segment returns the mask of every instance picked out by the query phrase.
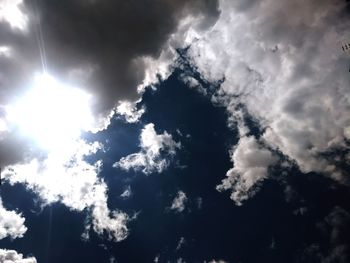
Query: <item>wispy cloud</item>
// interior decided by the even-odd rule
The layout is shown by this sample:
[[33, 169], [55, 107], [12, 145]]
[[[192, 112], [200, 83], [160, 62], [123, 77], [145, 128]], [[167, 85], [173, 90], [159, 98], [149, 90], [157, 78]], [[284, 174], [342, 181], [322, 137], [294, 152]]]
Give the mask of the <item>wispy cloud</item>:
[[175, 210], [174, 211], [179, 213], [184, 211], [185, 210], [185, 206], [188, 199], [186, 195], [183, 191], [178, 191], [178, 192], [175, 198], [174, 198], [170, 207], [171, 210]]

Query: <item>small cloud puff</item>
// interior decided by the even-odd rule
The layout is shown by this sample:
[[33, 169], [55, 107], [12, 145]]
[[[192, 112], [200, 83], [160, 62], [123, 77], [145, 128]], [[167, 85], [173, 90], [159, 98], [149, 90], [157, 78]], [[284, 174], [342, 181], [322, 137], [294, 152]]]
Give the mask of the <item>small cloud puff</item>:
[[188, 199], [186, 195], [183, 191], [179, 191], [174, 199], [170, 208], [170, 209], [175, 211], [179, 213], [185, 210], [185, 205]]
[[180, 143], [173, 140], [172, 136], [165, 131], [161, 134], [157, 134], [154, 128], [154, 124], [150, 123], [145, 126], [142, 131], [140, 137], [140, 145], [141, 149], [139, 153], [134, 153], [122, 158], [112, 166], [117, 167], [127, 171], [131, 169], [135, 171], [141, 171], [145, 174], [149, 174], [155, 172], [160, 173], [164, 171], [169, 165], [169, 160], [163, 156], [174, 156], [176, 152], [176, 149], [181, 147]]

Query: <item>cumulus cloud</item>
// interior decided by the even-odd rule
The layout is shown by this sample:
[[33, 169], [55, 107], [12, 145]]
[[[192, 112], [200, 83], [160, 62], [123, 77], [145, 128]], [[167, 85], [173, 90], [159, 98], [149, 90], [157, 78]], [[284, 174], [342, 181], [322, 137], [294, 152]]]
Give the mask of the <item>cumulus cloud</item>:
[[15, 212], [16, 211], [12, 211], [6, 210], [3, 206], [1, 199], [0, 201], [0, 240], [4, 238], [9, 237], [12, 239], [19, 238], [23, 237], [23, 236], [27, 230], [27, 228], [24, 224], [25, 218], [21, 216], [22, 215]]
[[90, 208], [92, 220], [92, 227], [98, 234], [102, 234], [106, 233], [109, 239], [119, 241], [126, 238], [128, 231], [126, 225], [129, 219], [128, 215], [118, 210], [110, 211], [107, 205], [107, 185], [97, 177], [100, 165], [100, 161], [93, 165], [88, 163], [84, 158], [96, 152], [101, 147], [98, 143], [88, 144], [82, 141], [79, 141], [64, 148], [64, 152], [51, 152], [44, 160], [33, 159], [30, 163], [12, 165], [7, 167], [3, 173], [5, 180], [12, 184], [20, 183], [25, 185], [29, 189], [38, 194], [44, 206], [59, 201], [73, 210], [82, 211]]
[[166, 156], [172, 157], [171, 156], [175, 155], [177, 148], [180, 148], [181, 144], [173, 140], [172, 136], [165, 131], [161, 134], [157, 134], [154, 128], [154, 123], [149, 124], [145, 125], [141, 132], [140, 139], [140, 143], [141, 151], [137, 153], [134, 153], [122, 158], [112, 166], [127, 170], [132, 169], [136, 171], [141, 171], [146, 174], [149, 174], [155, 172], [160, 173], [169, 166], [169, 161]]
[[23, 258], [23, 255], [14, 250], [0, 249], [0, 262], [7, 263], [37, 263], [37, 260], [34, 258], [36, 257], [31, 257]]
[[257, 189], [256, 185], [267, 177], [268, 167], [276, 163], [277, 159], [268, 149], [261, 147], [253, 136], [248, 137], [242, 137], [234, 148], [231, 157], [234, 167], [227, 172], [226, 179], [222, 180], [222, 184], [217, 186], [217, 190], [221, 191], [230, 190], [232, 191], [231, 198], [237, 205], [242, 205], [243, 201], [254, 195]]
[[342, 182], [346, 181], [345, 173], [335, 162], [333, 158], [327, 157], [327, 153], [340, 151], [348, 148], [350, 120], [350, 83], [348, 58], [341, 48], [341, 40], [349, 37], [348, 32], [350, 21], [346, 11], [347, 5], [346, 1], [317, 1], [313, 0], [281, 1], [277, 3], [271, 0], [257, 1], [229, 1], [221, 0], [220, 5], [221, 14], [216, 24], [204, 34], [192, 41], [188, 54], [192, 62], [203, 76], [210, 81], [224, 80], [218, 91], [213, 97], [213, 101], [223, 104], [231, 115], [230, 122], [234, 125], [236, 121], [238, 105], [243, 105], [264, 130], [262, 137], [269, 146], [279, 150], [296, 163], [304, 173], [315, 171], [328, 175]]
[[178, 192], [171, 205], [170, 209], [175, 211], [176, 212], [180, 213], [180, 212], [184, 211], [186, 203], [188, 199], [186, 195], [183, 191], [178, 191]]

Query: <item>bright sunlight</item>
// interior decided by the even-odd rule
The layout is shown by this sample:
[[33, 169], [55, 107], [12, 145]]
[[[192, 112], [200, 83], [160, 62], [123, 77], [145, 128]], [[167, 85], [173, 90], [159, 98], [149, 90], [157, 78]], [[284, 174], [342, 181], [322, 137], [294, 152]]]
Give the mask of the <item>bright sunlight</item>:
[[7, 107], [7, 112], [9, 121], [15, 124], [23, 135], [32, 139], [41, 147], [49, 151], [69, 146], [68, 144], [79, 138], [81, 132], [90, 128], [93, 120], [89, 103], [90, 96], [83, 91], [69, 86], [59, 82], [51, 76], [46, 74], [36, 75], [33, 85], [26, 94], [16, 100], [14, 103]]

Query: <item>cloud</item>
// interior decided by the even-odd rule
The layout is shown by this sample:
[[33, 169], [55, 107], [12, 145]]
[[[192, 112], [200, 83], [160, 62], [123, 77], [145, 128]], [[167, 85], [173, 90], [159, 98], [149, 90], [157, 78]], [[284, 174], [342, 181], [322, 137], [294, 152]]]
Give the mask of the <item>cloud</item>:
[[[93, 1], [70, 1], [64, 0], [60, 4], [44, 1], [36, 1], [36, 5], [30, 1], [17, 1], [7, 4], [7, 10], [16, 10], [17, 17], [25, 17], [22, 22], [21, 30], [14, 30], [7, 18], [11, 13], [4, 10], [5, 18], [0, 19], [0, 23], [2, 39], [0, 45], [10, 47], [12, 55], [7, 59], [8, 65], [5, 69], [1, 86], [2, 91], [15, 94], [15, 87], [24, 86], [34, 71], [41, 71], [43, 62], [51, 74], [79, 84], [96, 96], [96, 112], [109, 112], [119, 100], [129, 100], [134, 101], [139, 98], [137, 88], [143, 81], [147, 64], [144, 58], [158, 59], [164, 46], [183, 18], [190, 16], [201, 16], [203, 26], [214, 21], [218, 13], [216, 9], [216, 1], [212, 0], [201, 1], [197, 0], [183, 1], [162, 1], [156, 0], [140, 3], [136, 1], [109, 1], [105, 0]], [[45, 61], [41, 59], [45, 52]], [[5, 58], [1, 58], [1, 62], [5, 62]]]
[[[78, 211], [87, 209], [91, 212], [90, 228], [98, 233], [116, 241], [124, 239], [128, 232], [126, 225], [129, 219], [128, 215], [118, 210], [110, 210], [107, 205], [107, 185], [97, 176], [101, 163], [89, 164], [84, 157], [94, 154], [99, 146], [95, 144], [89, 145], [82, 141], [68, 141], [62, 149], [46, 151], [40, 148], [9, 119], [8, 106], [13, 105], [16, 100], [32, 88], [35, 74], [46, 72], [59, 82], [82, 89], [91, 96], [92, 114], [96, 121], [96, 128], [106, 128], [112, 115], [116, 113], [125, 117], [128, 122], [137, 122], [145, 110], [136, 108], [135, 104], [140, 98], [145, 86], [158, 79], [156, 74], [164, 75], [168, 73], [168, 68], [174, 58], [175, 51], [170, 43], [173, 39], [173, 34], [182, 35], [180, 31], [188, 25], [188, 21], [196, 19], [198, 28], [205, 28], [213, 24], [218, 14], [216, 0], [165, 1], [159, 0], [148, 0], [141, 3], [137, 1], [115, 1], [101, 0], [97, 1], [65, 0], [58, 2], [19, 0], [14, 1], [1, 1], [0, 10], [0, 166], [5, 168], [6, 180], [12, 184], [21, 183], [38, 195], [45, 206], [55, 202], [61, 202], [71, 209]], [[167, 167], [168, 161], [160, 157], [164, 150], [168, 156], [174, 155], [175, 150], [180, 144], [173, 142], [171, 135], [165, 133], [157, 135], [152, 126], [147, 126], [141, 141], [142, 150], [138, 156], [145, 166], [134, 163], [146, 173], [153, 171], [160, 172]], [[65, 100], [55, 103], [55, 111], [65, 110]], [[66, 125], [63, 120], [61, 127]], [[44, 107], [40, 112], [46, 112]]]
[[154, 172], [161, 173], [169, 166], [169, 161], [165, 158], [175, 155], [176, 149], [181, 147], [180, 143], [173, 140], [172, 136], [165, 131], [161, 134], [157, 134], [154, 128], [154, 123], [149, 124], [145, 125], [141, 132], [140, 139], [140, 143], [141, 151], [137, 153], [134, 153], [122, 158], [112, 166], [118, 167], [124, 170], [128, 170], [132, 169], [136, 171], [141, 171], [145, 174], [149, 174]]
[[188, 199], [186, 195], [183, 191], [179, 191], [173, 201], [171, 205], [170, 209], [175, 211], [176, 212], [180, 213], [180, 212], [184, 211], [185, 207], [185, 205]]
[[[218, 14], [216, 0], [181, 0], [176, 2], [169, 0], [126, 1], [120, 0], [115, 1], [101, 0], [96, 1], [74, 0], [64, 0], [59, 2], [22, 0], [10, 1], [4, 0], [0, 4], [0, 166], [5, 168], [6, 180], [12, 184], [21, 183], [38, 195], [45, 206], [55, 202], [61, 202], [72, 210], [81, 211], [87, 209], [90, 213], [91, 221], [87, 228], [116, 241], [126, 238], [128, 231], [126, 224], [129, 220], [128, 215], [118, 210], [110, 210], [107, 204], [108, 186], [97, 176], [101, 163], [90, 164], [84, 159], [98, 150], [99, 146], [95, 144], [90, 145], [82, 141], [64, 143], [62, 149], [51, 151], [45, 151], [23, 134], [17, 126], [10, 122], [7, 109], [20, 97], [32, 88], [35, 74], [46, 72], [61, 83], [82, 89], [91, 95], [92, 113], [95, 118], [97, 128], [106, 128], [112, 115], [116, 113], [125, 117], [128, 122], [137, 122], [145, 109], [136, 109], [135, 104], [140, 98], [145, 86], [157, 79], [156, 73], [164, 76], [169, 72], [168, 68], [174, 58], [175, 51], [172, 43], [178, 39], [173, 36], [182, 36], [191, 21], [195, 20], [198, 30], [206, 28], [213, 24]], [[146, 173], [163, 171], [169, 162], [161, 157], [164, 151], [167, 156], [172, 156], [180, 145], [174, 142], [168, 133], [156, 134], [153, 124], [146, 126], [141, 138], [141, 153], [134, 155], [134, 169], [141, 169]], [[65, 109], [65, 101], [61, 100], [55, 110]], [[46, 112], [44, 107], [40, 112]]]
[[132, 194], [133, 194], [130, 186], [131, 185], [127, 186], [123, 193], [120, 195], [121, 198], [126, 199], [132, 196]]
[[124, 240], [128, 234], [127, 222], [128, 223], [130, 219], [127, 214], [116, 210], [112, 211], [109, 210], [107, 204], [107, 197], [106, 190], [107, 188], [105, 184], [103, 184], [98, 186], [98, 190], [96, 190], [94, 194], [96, 195], [94, 202], [92, 206], [92, 211], [91, 215], [92, 219], [92, 227], [96, 233], [100, 235], [107, 234], [108, 239], [116, 242]]
[[228, 1], [222, 0], [220, 4], [221, 15], [215, 25], [191, 43], [188, 53], [191, 61], [203, 76], [210, 81], [225, 80], [211, 100], [225, 105], [231, 116], [230, 123], [235, 126], [238, 106], [243, 104], [249, 113], [264, 130], [262, 137], [270, 147], [277, 149], [296, 163], [304, 173], [315, 171], [323, 173], [341, 182], [346, 182], [346, 173], [336, 163], [334, 158], [327, 157], [328, 152], [336, 153], [349, 148], [350, 108], [350, 93], [349, 88], [350, 84], [348, 58], [341, 48], [341, 40], [348, 37], [350, 22], [346, 9], [346, 1], [317, 1], [313, 0], [281, 1], [277, 3], [271, 0], [257, 1]]
[[26, 231], [27, 231], [27, 227], [24, 224], [25, 218], [21, 216], [22, 215], [15, 212], [16, 211], [12, 211], [6, 210], [3, 206], [1, 199], [0, 201], [0, 240], [4, 238], [9, 237], [12, 239], [18, 238], [22, 238]]
[[231, 156], [232, 161], [235, 166], [226, 173], [227, 179], [222, 180], [222, 184], [217, 186], [217, 190], [221, 191], [230, 190], [232, 191], [231, 198], [237, 205], [242, 205], [242, 202], [254, 195], [257, 190], [256, 185], [268, 176], [268, 167], [276, 163], [277, 159], [268, 149], [261, 147], [253, 136], [248, 137], [242, 137], [232, 151]]
[[22, 1], [20, 0], [3, 0], [0, 4], [0, 22], [5, 23], [6, 23], [14, 30], [24, 30], [27, 23], [28, 18], [23, 12], [22, 13], [20, 8]]
[[12, 184], [20, 183], [25, 185], [29, 189], [36, 193], [41, 199], [43, 206], [59, 201], [73, 210], [80, 211], [87, 209], [91, 210], [92, 227], [98, 234], [102, 234], [106, 233], [109, 239], [116, 241], [124, 240], [128, 233], [126, 225], [129, 219], [128, 215], [118, 210], [111, 211], [107, 206], [107, 185], [97, 176], [99, 171], [100, 163], [90, 164], [85, 160], [85, 157], [94, 153], [102, 147], [98, 143], [88, 144], [83, 141], [78, 141], [74, 144], [68, 145], [64, 148], [64, 152], [51, 152], [47, 158], [41, 160], [35, 159], [28, 163], [8, 166], [3, 173], [5, 180]]
[[[60, 2], [20, 0], [13, 1], [5, 0], [0, 3], [0, 156], [0, 165], [4, 166], [21, 162], [25, 162], [43, 153], [34, 148], [32, 143], [22, 136], [8, 124], [6, 106], [12, 104], [15, 99], [29, 89], [35, 74], [45, 71], [60, 81], [81, 89], [91, 95], [92, 112], [95, 120], [95, 129], [105, 129], [117, 105], [126, 104], [131, 105], [140, 99], [145, 86], [157, 80], [157, 74], [164, 76], [169, 73], [169, 68], [177, 52], [170, 43], [175, 41], [174, 36], [183, 34], [184, 20], [196, 20], [198, 30], [212, 25], [218, 15], [216, 0], [184, 0], [176, 1], [148, 0], [141, 3], [134, 0], [126, 2], [122, 0], [113, 1], [103, 0], [96, 1], [66, 0]], [[133, 106], [122, 106], [116, 111], [123, 114], [127, 121], [134, 122], [141, 116], [143, 109], [136, 110]]]
[[116, 113], [121, 116], [123, 116], [128, 123], [133, 123], [138, 122], [141, 117], [145, 112], [146, 110], [144, 106], [139, 109], [137, 109], [137, 107], [135, 104], [128, 101], [123, 101], [119, 103], [119, 104], [116, 108]]
[[24, 259], [22, 254], [20, 254], [14, 250], [0, 249], [0, 262], [7, 263], [37, 263], [36, 259], [33, 257], [29, 257], [25, 258]]

